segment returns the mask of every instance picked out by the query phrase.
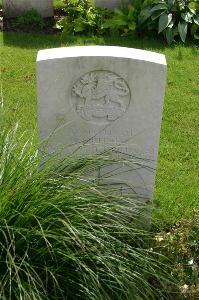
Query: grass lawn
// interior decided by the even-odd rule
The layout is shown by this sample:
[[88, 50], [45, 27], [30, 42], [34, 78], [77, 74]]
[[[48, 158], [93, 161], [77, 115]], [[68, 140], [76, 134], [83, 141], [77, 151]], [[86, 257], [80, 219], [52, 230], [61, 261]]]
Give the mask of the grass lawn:
[[197, 47], [192, 45], [185, 46], [179, 45], [169, 47], [165, 47], [161, 42], [150, 39], [138, 39], [128, 37], [102, 38], [85, 38], [81, 37], [64, 39], [58, 36], [38, 35], [17, 33], [1, 33], [2, 71], [2, 104], [6, 113], [4, 116], [6, 123], [10, 126], [19, 121], [21, 133], [26, 129], [26, 138], [34, 135], [35, 145], [37, 145], [37, 123], [36, 100], [35, 63], [37, 51], [41, 49], [64, 46], [87, 44], [96, 44], [117, 45], [145, 49], [162, 53], [166, 55], [168, 66], [167, 86], [164, 109], [156, 184], [154, 219], [159, 219], [159, 225], [171, 224], [181, 219], [181, 217], [191, 216], [194, 208], [199, 207], [199, 176], [198, 172], [199, 164], [199, 152], [198, 147], [199, 139], [198, 108], [199, 88], [198, 84], [199, 80], [199, 51]]

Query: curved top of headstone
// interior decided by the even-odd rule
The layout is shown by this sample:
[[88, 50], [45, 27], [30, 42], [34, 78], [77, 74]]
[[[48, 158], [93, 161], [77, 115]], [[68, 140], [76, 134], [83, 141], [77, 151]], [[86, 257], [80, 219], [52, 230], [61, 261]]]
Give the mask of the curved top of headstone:
[[41, 61], [55, 59], [59, 59], [67, 57], [109, 57], [128, 58], [136, 60], [145, 61], [163, 65], [166, 65], [166, 60], [164, 55], [154, 52], [137, 49], [124, 47], [112, 46], [74, 46], [72, 47], [64, 47], [41, 50], [38, 52], [37, 61]]

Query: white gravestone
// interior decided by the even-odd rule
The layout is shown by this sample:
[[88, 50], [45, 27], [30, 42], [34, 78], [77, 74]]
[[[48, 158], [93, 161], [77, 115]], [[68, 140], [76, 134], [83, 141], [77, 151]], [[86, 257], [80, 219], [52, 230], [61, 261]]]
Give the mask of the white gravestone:
[[40, 144], [47, 140], [46, 152], [51, 153], [59, 147], [64, 147], [66, 155], [84, 143], [88, 145], [81, 149], [81, 152], [95, 153], [105, 149], [115, 148], [118, 155], [137, 158], [137, 162], [132, 169], [122, 164], [119, 171], [117, 166], [114, 171], [102, 170], [101, 174], [109, 182], [121, 183], [126, 191], [131, 190], [135, 191], [147, 199], [151, 199], [153, 192], [161, 123], [166, 76], [166, 63], [164, 55], [147, 51], [121, 47], [103, 46], [82, 46], [43, 50], [39, 51], [37, 59], [38, 114], [39, 118], [39, 134]]
[[52, 17], [53, 15], [53, 0], [3, 0], [3, 13], [5, 17], [16, 17], [23, 13], [23, 12], [28, 11], [32, 9], [34, 9], [38, 11], [38, 13], [44, 17]]

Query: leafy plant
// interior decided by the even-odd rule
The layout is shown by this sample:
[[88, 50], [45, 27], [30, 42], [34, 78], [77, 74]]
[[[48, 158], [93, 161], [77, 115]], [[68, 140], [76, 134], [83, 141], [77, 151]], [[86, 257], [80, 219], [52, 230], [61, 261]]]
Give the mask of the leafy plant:
[[7, 131], [1, 127], [0, 136], [0, 276], [0, 299], [7, 299], [37, 300], [64, 299], [102, 300], [109, 299], [168, 299], [166, 287], [171, 280], [168, 271], [165, 258], [151, 251], [150, 246], [151, 235], [140, 226], [140, 215], [143, 210], [137, 195], [130, 198], [119, 196], [111, 186], [103, 185], [103, 181], [94, 180], [88, 176], [101, 166], [111, 162], [105, 153], [92, 157], [77, 158], [70, 156], [56, 164], [54, 160], [39, 165], [39, 158], [36, 152], [32, 154], [31, 145], [28, 141], [21, 149], [17, 135], [17, 129]]
[[70, 0], [65, 2], [65, 6], [64, 11], [66, 12], [67, 16], [58, 21], [55, 27], [63, 30], [63, 32], [68, 34], [75, 33], [96, 33], [100, 34], [105, 31], [102, 27], [102, 25], [106, 19], [110, 17], [111, 11], [107, 9], [97, 8], [91, 4], [90, 0]]
[[123, 3], [120, 9], [116, 9], [115, 8], [113, 17], [106, 21], [103, 25], [104, 28], [116, 29], [124, 35], [130, 34], [136, 30], [138, 22], [138, 18], [141, 11], [141, 5], [142, 7], [143, 0], [132, 0], [127, 4]]
[[163, 33], [166, 39], [169, 44], [175, 41], [175, 36], [180, 36], [181, 40], [185, 42], [188, 32], [193, 35], [195, 39], [199, 38], [197, 32], [199, 28], [199, 3], [195, 0], [155, 0], [149, 5], [144, 4], [143, 8], [140, 14], [139, 24], [141, 25], [147, 21], [147, 26], [150, 31], [158, 27], [158, 34]]
[[53, 2], [53, 6], [55, 11], [60, 11], [64, 8], [65, 4], [64, 5], [64, 0], [54, 0]]
[[43, 18], [35, 9], [28, 10], [30, 11], [25, 12], [19, 16], [18, 16], [16, 20], [16, 24], [19, 26], [26, 26], [37, 27], [41, 29], [45, 26], [45, 24]]

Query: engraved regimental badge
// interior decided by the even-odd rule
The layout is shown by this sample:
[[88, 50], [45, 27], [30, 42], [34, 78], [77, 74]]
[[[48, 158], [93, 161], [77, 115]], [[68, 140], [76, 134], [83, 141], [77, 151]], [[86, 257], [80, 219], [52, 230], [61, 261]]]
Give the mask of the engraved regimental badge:
[[84, 120], [99, 124], [106, 124], [117, 119], [123, 115], [126, 111], [129, 105], [130, 101], [130, 90], [127, 84], [124, 79], [120, 76], [112, 72], [108, 71], [97, 71], [99, 70], [87, 73], [77, 80], [72, 89], [72, 95], [74, 100], [73, 105], [75, 110]]

